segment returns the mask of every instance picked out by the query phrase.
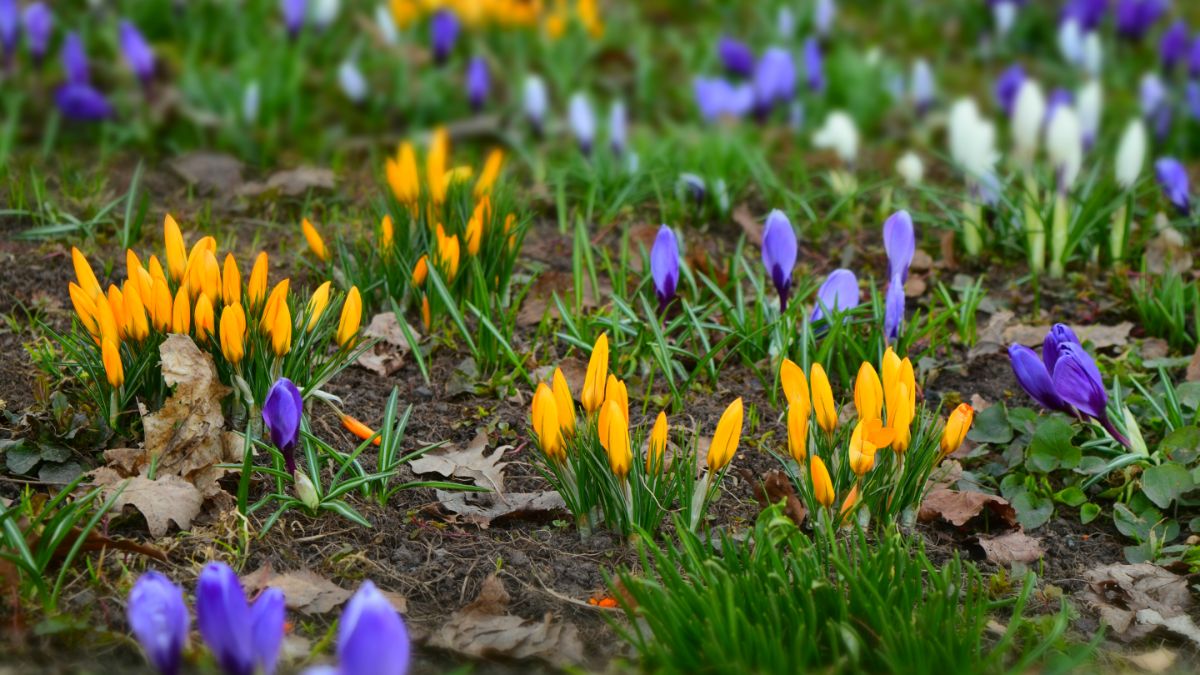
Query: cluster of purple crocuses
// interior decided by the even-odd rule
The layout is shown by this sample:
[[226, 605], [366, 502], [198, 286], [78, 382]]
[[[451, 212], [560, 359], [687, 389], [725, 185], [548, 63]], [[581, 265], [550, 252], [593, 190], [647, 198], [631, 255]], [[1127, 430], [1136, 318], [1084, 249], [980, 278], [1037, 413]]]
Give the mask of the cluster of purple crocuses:
[[[797, 71], [792, 53], [782, 46], [767, 47], [757, 59], [748, 45], [729, 36], [724, 36], [718, 41], [717, 52], [726, 74], [726, 77], [697, 77], [694, 81], [694, 91], [698, 108], [703, 119], [710, 122], [724, 117], [741, 118], [752, 113], [760, 120], [766, 120], [775, 108], [790, 105], [796, 95]], [[824, 92], [826, 84], [821, 43], [817, 37], [809, 37], [802, 47], [804, 72], [803, 81], [808, 89], [817, 94]]]
[[[229, 675], [272, 675], [275, 671], [284, 636], [286, 613], [284, 592], [276, 588], [267, 588], [251, 605], [236, 574], [226, 563], [214, 562], [204, 566], [197, 583], [195, 604], [196, 620], [200, 633], [221, 671]], [[402, 675], [407, 672], [410, 659], [410, 641], [401, 617], [370, 580], [362, 583], [344, 609], [339, 624], [337, 652], [339, 667], [318, 667], [306, 671], [306, 675]], [[181, 669], [183, 652], [190, 632], [190, 616], [182, 589], [157, 571], [143, 573], [132, 588], [127, 605], [127, 616], [131, 629], [154, 668], [164, 675], [176, 675]]]
[[1095, 420], [1116, 440], [1128, 448], [1129, 442], [1111, 423], [1107, 413], [1108, 395], [1101, 375], [1091, 355], [1085, 350], [1075, 334], [1068, 326], [1060, 323], [1054, 325], [1044, 339], [1041, 358], [1030, 348], [1016, 343], [1009, 347], [1009, 356], [1015, 376], [1026, 392], [1044, 408], [1069, 414], [1082, 419], [1086, 417]]

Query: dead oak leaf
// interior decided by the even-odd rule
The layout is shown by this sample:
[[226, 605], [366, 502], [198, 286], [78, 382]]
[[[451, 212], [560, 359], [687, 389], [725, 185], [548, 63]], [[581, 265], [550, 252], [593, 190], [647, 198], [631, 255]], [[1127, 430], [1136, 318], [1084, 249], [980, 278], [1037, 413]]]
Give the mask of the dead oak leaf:
[[142, 475], [123, 480], [113, 473], [99, 475], [95, 481], [100, 485], [107, 485], [110, 490], [121, 489], [113, 504], [114, 510], [132, 506], [144, 516], [151, 537], [164, 537], [172, 521], [182, 530], [190, 527], [192, 521], [200, 512], [204, 497], [195, 485], [176, 475], [163, 475], [153, 480]]
[[[1186, 578], [1149, 563], [1107, 565], [1084, 572], [1083, 577], [1088, 586], [1082, 597], [1099, 615], [1118, 638], [1129, 641], [1139, 639], [1151, 633], [1167, 619], [1186, 615], [1193, 602]], [[1155, 613], [1139, 616], [1143, 610], [1150, 610]]]
[[375, 344], [360, 355], [355, 363], [383, 377], [390, 376], [401, 368], [407, 355], [412, 351], [403, 329], [392, 311], [375, 315], [363, 333], [366, 338], [377, 340]]
[[[558, 308], [552, 297], [557, 294], [565, 306], [570, 306], [574, 297], [574, 276], [564, 271], [550, 269], [543, 272], [534, 280], [524, 298], [517, 315], [517, 323], [521, 326], [530, 326], [539, 324], [547, 313], [552, 318], [559, 317]], [[598, 298], [612, 293], [606, 281], [597, 281], [601, 287], [598, 295], [588, 279], [584, 279], [582, 284], [583, 294], [583, 309], [594, 309], [599, 306]]]
[[486, 453], [488, 440], [486, 431], [481, 430], [465, 448], [450, 446], [435, 449], [410, 462], [410, 466], [414, 473], [421, 474], [435, 473], [448, 478], [452, 477], [472, 480], [474, 484], [500, 493], [504, 491], [503, 469], [508, 463], [500, 461], [503, 455], [511, 446], [504, 445], [496, 448], [490, 455]]
[[[1127, 321], [1112, 325], [1071, 325], [1070, 327], [1081, 341], [1092, 343], [1095, 349], [1103, 349], [1113, 347], [1121, 347], [1127, 344], [1133, 324]], [[1005, 344], [1020, 344], [1032, 347], [1041, 345], [1050, 329], [1050, 325], [1020, 325], [1006, 327], [1003, 332], [1003, 340]]]
[[453, 492], [436, 490], [435, 495], [443, 508], [461, 517], [463, 521], [471, 523], [485, 529], [495, 522], [510, 520], [533, 520], [551, 517], [566, 508], [565, 502], [557, 491], [545, 491], [530, 493], [511, 493], [507, 494], [470, 492]]
[[1015, 530], [1018, 526], [1016, 510], [1002, 497], [971, 491], [961, 491], [938, 488], [930, 491], [920, 506], [918, 517], [922, 522], [940, 521], [950, 524], [960, 529], [993, 530]]
[[301, 570], [277, 574], [273, 573], [268, 564], [241, 579], [247, 590], [252, 593], [265, 588], [276, 588], [282, 591], [288, 608], [310, 615], [325, 614], [337, 608], [352, 596], [352, 592], [342, 588], [328, 579], [317, 574], [310, 570]]
[[991, 537], [978, 537], [977, 544], [982, 550], [987, 560], [996, 564], [1027, 563], [1035, 562], [1045, 555], [1039, 539], [1030, 536], [1022, 531], [1015, 531]]

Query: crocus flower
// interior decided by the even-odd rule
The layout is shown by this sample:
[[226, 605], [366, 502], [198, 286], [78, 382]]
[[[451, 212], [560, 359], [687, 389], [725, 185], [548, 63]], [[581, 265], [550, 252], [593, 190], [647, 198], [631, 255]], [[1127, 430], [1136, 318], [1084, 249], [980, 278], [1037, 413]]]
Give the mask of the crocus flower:
[[914, 187], [920, 185], [923, 180], [925, 171], [924, 164], [919, 155], [912, 151], [908, 151], [897, 160], [895, 167], [896, 172], [900, 175], [906, 185], [910, 187]]
[[679, 252], [676, 237], [672, 229], [665, 224], [660, 227], [650, 253], [650, 266], [660, 310], [664, 311], [676, 294], [679, 277]]
[[753, 73], [755, 59], [752, 51], [746, 44], [724, 34], [718, 42], [717, 49], [719, 57], [726, 71], [732, 75], [743, 77], [748, 77]]
[[851, 270], [839, 269], [831, 273], [818, 290], [817, 297], [817, 302], [810, 317], [810, 322], [814, 323], [824, 318], [826, 311], [833, 313], [843, 312], [857, 307], [860, 298], [857, 279]]
[[1014, 153], [1019, 161], [1027, 166], [1031, 165], [1038, 151], [1042, 131], [1046, 117], [1047, 104], [1040, 85], [1035, 80], [1029, 79], [1023, 82], [1015, 98], [1011, 129], [1014, 146]]
[[753, 78], [754, 108], [759, 117], [764, 119], [770, 112], [772, 107], [777, 103], [790, 101], [794, 96], [796, 76], [795, 67], [791, 56], [787, 50], [779, 47], [770, 47], [762, 56], [756, 65]]
[[1186, 216], [1190, 214], [1190, 201], [1188, 175], [1183, 165], [1173, 157], [1165, 157], [1156, 161], [1155, 168], [1157, 178], [1167, 197], [1180, 213]]
[[385, 42], [390, 45], [395, 45], [399, 43], [399, 34], [396, 21], [386, 4], [380, 4], [376, 5], [374, 17], [376, 26]]
[[1018, 7], [1019, 9], [1019, 0], [994, 0], [989, 2], [991, 6], [997, 34], [1002, 38], [1010, 32], [1015, 23]]
[[526, 77], [523, 87], [523, 106], [526, 117], [537, 134], [541, 135], [548, 107], [548, 97], [544, 81], [537, 75], [531, 74]]
[[1165, 71], [1171, 71], [1184, 62], [1188, 55], [1191, 44], [1188, 26], [1183, 20], [1178, 20], [1169, 27], [1163, 34], [1160, 41], [1159, 52], [1162, 66]]
[[268, 675], [274, 672], [283, 636], [285, 616], [285, 600], [282, 591], [276, 588], [266, 589], [253, 604], [249, 605], [237, 576], [227, 564], [217, 562], [207, 564], [200, 574], [196, 592], [197, 625], [205, 642], [213, 653], [219, 666], [228, 675], [252, 675], [260, 669]]
[[1067, 62], [1073, 65], [1079, 65], [1083, 59], [1083, 31], [1078, 20], [1070, 16], [1060, 23], [1057, 36], [1057, 43], [1060, 53]]
[[295, 38], [303, 27], [308, 10], [308, 0], [280, 0], [280, 8], [286, 30], [291, 38]]
[[121, 20], [119, 27], [119, 42], [125, 61], [131, 72], [145, 84], [153, 77], [155, 68], [155, 56], [149, 44], [133, 23], [127, 20]]
[[1148, 144], [1146, 126], [1140, 118], [1135, 118], [1127, 125], [1119, 143], [1115, 163], [1115, 174], [1117, 182], [1125, 191], [1131, 189], [1137, 181], [1141, 173], [1144, 164]]
[[836, 17], [836, 6], [834, 0], [816, 0], [814, 7], [813, 22], [818, 35], [824, 37], [828, 36], [832, 28], [833, 23]]
[[404, 675], [409, 671], [411, 648], [410, 639], [403, 621], [392, 605], [370, 580], [362, 583], [343, 611], [339, 622], [337, 652], [339, 667], [335, 669], [309, 671], [315, 673], [329, 673], [339, 675]]
[[951, 108], [949, 119], [949, 143], [951, 157], [964, 171], [973, 185], [980, 189], [994, 181], [993, 170], [998, 157], [995, 147], [995, 126], [981, 117], [974, 101], [968, 98], [959, 100]]
[[6, 60], [12, 56], [15, 51], [20, 34], [21, 20], [21, 12], [16, 0], [0, 0], [0, 43]]
[[725, 116], [739, 118], [749, 113], [754, 104], [754, 88], [749, 84], [734, 84], [720, 78], [695, 78], [694, 89], [698, 108], [705, 121], [711, 122]]
[[1014, 64], [1001, 73], [996, 82], [994, 91], [997, 101], [1007, 117], [1013, 115], [1014, 107], [1019, 92], [1025, 80], [1025, 72], [1021, 64]]
[[1098, 420], [1106, 420], [1107, 395], [1100, 373], [1093, 359], [1079, 343], [1069, 341], [1058, 344], [1058, 355], [1053, 365], [1052, 378], [1056, 391], [1062, 399], [1083, 414]]
[[911, 86], [911, 96], [918, 115], [923, 115], [933, 106], [936, 93], [936, 86], [932, 69], [926, 59], [919, 59], [913, 64]]
[[1081, 88], [1078, 94], [1078, 114], [1083, 136], [1084, 149], [1089, 149], [1093, 146], [1100, 130], [1103, 102], [1103, 93], [1098, 79], [1092, 79]]
[[704, 179], [700, 176], [693, 173], [681, 173], [676, 185], [676, 191], [681, 200], [688, 198], [697, 205], [703, 204], [707, 195], [707, 188]]
[[781, 312], [786, 310], [792, 278], [798, 251], [797, 237], [789, 219], [777, 208], [768, 215], [763, 233], [762, 252], [763, 264], [770, 274], [780, 298]]
[[1103, 60], [1103, 45], [1098, 31], [1091, 31], [1084, 36], [1082, 44], [1081, 60], [1080, 62], [1085, 72], [1093, 78], [1100, 77]]
[[40, 65], [47, 52], [53, 28], [54, 16], [46, 4], [42, 2], [34, 2], [26, 7], [23, 12], [22, 17], [27, 47], [34, 63]]
[[1052, 90], [1046, 104], [1045, 113], [1040, 125], [1044, 129], [1054, 117], [1055, 113], [1060, 106], [1067, 106], [1069, 107], [1074, 105], [1074, 96], [1071, 91], [1061, 87]]
[[179, 672], [182, 652], [189, 630], [190, 618], [181, 589], [160, 573], [151, 571], [141, 575], [132, 588], [127, 602], [127, 618], [132, 631], [145, 652], [147, 658], [162, 675], [174, 675]]
[[1109, 0], [1069, 0], [1062, 9], [1061, 21], [1072, 19], [1076, 20], [1082, 29], [1091, 31], [1098, 27], [1107, 12]]
[[805, 82], [809, 90], [815, 93], [822, 93], [826, 87], [826, 80], [824, 72], [823, 59], [820, 43], [816, 37], [809, 37], [804, 44], [804, 56]]
[[883, 225], [883, 236], [885, 249], [889, 262], [889, 278], [900, 276], [902, 285], [907, 277], [908, 271], [915, 252], [915, 236], [912, 218], [907, 211], [901, 210], [890, 216]]
[[776, 19], [777, 35], [785, 40], [789, 39], [795, 34], [796, 20], [795, 15], [791, 8], [786, 5], [782, 5], [779, 9], [776, 15]]
[[257, 120], [260, 106], [261, 94], [259, 81], [253, 80], [246, 84], [243, 91], [242, 104], [242, 118], [245, 123], [252, 124]]
[[369, 92], [369, 86], [365, 77], [353, 58], [347, 58], [340, 64], [337, 74], [339, 87], [347, 98], [354, 103], [360, 103], [365, 100]]
[[82, 40], [77, 32], [69, 32], [65, 38], [61, 50], [62, 63], [68, 84], [87, 84], [90, 78], [88, 61]]
[[1200, 120], [1200, 82], [1193, 80], [1185, 84], [1185, 100], [1192, 120]]
[[1047, 153], [1057, 175], [1059, 190], [1066, 193], [1074, 183], [1082, 167], [1084, 135], [1079, 116], [1071, 106], [1061, 105], [1056, 109], [1047, 127]]
[[112, 117], [114, 110], [104, 95], [89, 84], [85, 83], [76, 84], [68, 83], [58, 88], [55, 94], [56, 105], [65, 118], [80, 121], [98, 121]]
[[1139, 86], [1139, 97], [1142, 114], [1151, 124], [1156, 138], [1162, 140], [1169, 134], [1172, 114], [1167, 89], [1160, 77], [1156, 73], [1148, 72], [1141, 78]]
[[340, 10], [340, 0], [314, 0], [312, 12], [312, 16], [315, 26], [322, 31], [326, 30], [335, 20]]
[[905, 297], [904, 284], [900, 277], [893, 275], [890, 280], [885, 299], [884, 334], [888, 340], [895, 340], [899, 335], [899, 330], [904, 318], [905, 306]]
[[1047, 409], [1069, 413], [1071, 409], [1056, 391], [1049, 371], [1044, 361], [1031, 349], [1023, 345], [1014, 344], [1009, 347], [1010, 361], [1015, 375], [1020, 385], [1034, 400]]
[[814, 146], [821, 149], [829, 149], [834, 151], [842, 162], [848, 165], [854, 164], [859, 146], [859, 133], [853, 119], [845, 112], [841, 110], [834, 110], [827, 116], [821, 128], [814, 132], [812, 140]]
[[570, 127], [582, 151], [586, 155], [590, 154], [594, 142], [596, 130], [596, 122], [594, 113], [590, 103], [583, 93], [577, 92], [571, 98], [569, 102], [568, 117]]
[[627, 112], [623, 101], [617, 100], [612, 103], [610, 110], [608, 127], [609, 143], [612, 152], [619, 157], [624, 154], [627, 146]]
[[440, 9], [431, 16], [430, 23], [430, 36], [434, 59], [436, 63], [444, 63], [457, 42], [460, 30], [460, 23], [458, 17], [451, 9]]
[[273, 384], [263, 405], [262, 415], [273, 444], [284, 455], [288, 473], [295, 473], [295, 450], [299, 443], [299, 435], [301, 420], [303, 413], [303, 403], [300, 391], [289, 378], [281, 378]]
[[473, 111], [478, 112], [482, 109], [488, 95], [490, 87], [490, 77], [486, 61], [483, 57], [475, 56], [468, 62], [466, 74], [466, 88], [470, 105]]
[[1120, 36], [1133, 41], [1141, 40], [1149, 30], [1165, 13], [1167, 9], [1166, 0], [1117, 0], [1114, 16], [1117, 32]]

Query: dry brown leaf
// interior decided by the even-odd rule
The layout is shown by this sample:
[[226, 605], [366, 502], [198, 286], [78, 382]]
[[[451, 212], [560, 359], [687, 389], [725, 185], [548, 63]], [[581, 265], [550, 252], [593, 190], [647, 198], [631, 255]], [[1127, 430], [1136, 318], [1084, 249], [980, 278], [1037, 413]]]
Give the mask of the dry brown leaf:
[[1141, 343], [1141, 355], [1144, 360], [1160, 359], [1168, 356], [1169, 352], [1169, 346], [1167, 341], [1159, 338], [1148, 338]]
[[921, 276], [913, 275], [908, 278], [904, 285], [904, 293], [907, 298], [917, 298], [922, 296], [927, 292], [928, 285], [925, 279]]
[[172, 161], [169, 166], [178, 175], [190, 185], [194, 186], [200, 195], [230, 196], [242, 185], [242, 165], [237, 159], [229, 155], [211, 152], [200, 151], [190, 153]]
[[1010, 564], [1015, 562], [1028, 563], [1034, 562], [1045, 555], [1039, 539], [1032, 537], [1021, 531], [1015, 531], [992, 537], [978, 537], [978, 544], [983, 551], [987, 560], [997, 564]]
[[474, 484], [502, 494], [504, 490], [503, 468], [508, 464], [501, 461], [504, 452], [512, 447], [506, 445], [497, 447], [491, 455], [486, 454], [488, 439], [486, 431], [481, 430], [466, 447], [446, 446], [435, 449], [410, 462], [410, 466], [414, 473], [421, 474], [435, 473], [448, 478], [453, 477], [471, 480]]
[[1151, 673], [1158, 673], [1167, 671], [1173, 666], [1177, 658], [1177, 653], [1170, 650], [1164, 647], [1160, 647], [1153, 650], [1128, 656], [1127, 659], [1134, 665], [1143, 671]]
[[928, 253], [923, 250], [918, 248], [914, 252], [910, 266], [910, 270], [917, 271], [925, 271], [931, 269], [933, 265], [933, 259]]
[[511, 493], [507, 494], [468, 492], [453, 492], [436, 490], [435, 494], [442, 507], [450, 512], [462, 516], [460, 520], [474, 524], [484, 529], [488, 528], [493, 522], [517, 519], [530, 519], [547, 518], [566, 508], [565, 502], [557, 491], [545, 491], [530, 493]]
[[956, 236], [954, 231], [947, 231], [942, 234], [940, 241], [941, 267], [952, 270], [957, 267], [956, 252]]
[[[1080, 340], [1085, 342], [1090, 341], [1096, 349], [1125, 346], [1128, 342], [1130, 332], [1133, 327], [1132, 322], [1122, 322], [1115, 325], [1069, 325]], [[1003, 333], [1003, 344], [1011, 344], [1015, 343], [1033, 347], [1042, 345], [1046, 335], [1050, 330], [1051, 325], [1014, 325], [1006, 328]]]
[[639, 253], [639, 248], [643, 246], [648, 253], [652, 249], [661, 225], [652, 223], [641, 223], [628, 228], [629, 243], [632, 254], [630, 258], [630, 268], [637, 273], [643, 272], [643, 258]]
[[[1149, 563], [1107, 565], [1084, 572], [1083, 577], [1088, 586], [1083, 595], [1084, 599], [1112, 629], [1114, 635], [1123, 640], [1134, 640], [1144, 637], [1152, 632], [1167, 619], [1186, 614], [1193, 602], [1186, 578]], [[1138, 616], [1144, 610], [1151, 610], [1157, 615]]]
[[268, 587], [280, 589], [284, 593], [287, 607], [310, 615], [325, 614], [337, 608], [352, 596], [352, 592], [341, 588], [328, 579], [308, 570], [301, 570], [279, 574], [273, 573], [269, 564], [242, 578], [242, 582], [248, 592], [253, 593]]
[[764, 226], [758, 219], [754, 217], [747, 205], [743, 203], [736, 206], [731, 213], [732, 217], [746, 235], [747, 241], [761, 248], [763, 236]]
[[1193, 264], [1193, 256], [1188, 248], [1186, 238], [1177, 230], [1165, 224], [1165, 218], [1159, 221], [1159, 231], [1151, 241], [1147, 244], [1144, 255], [1144, 261], [1147, 272], [1157, 275], [1161, 275], [1170, 272], [1181, 274], [1191, 269]]
[[797, 495], [791, 481], [782, 471], [776, 470], [769, 471], [762, 476], [762, 480], [756, 480], [754, 474], [747, 469], [742, 469], [739, 473], [747, 483], [753, 486], [754, 496], [762, 510], [784, 501], [784, 515], [788, 516], [796, 525], [802, 525], [806, 518], [806, 510]]
[[961, 491], [939, 488], [931, 491], [921, 504], [918, 517], [923, 522], [939, 521], [951, 524], [958, 528], [983, 531], [1016, 530], [1018, 525], [1015, 509], [1002, 497], [971, 491]]
[[583, 658], [583, 647], [574, 625], [555, 621], [548, 612], [541, 621], [526, 619], [506, 613], [509, 597], [501, 580], [494, 573], [486, 579], [476, 600], [453, 615], [447, 623], [431, 636], [428, 644], [434, 647], [451, 650], [475, 658], [539, 659], [560, 667], [580, 662]]
[[537, 381], [550, 382], [553, 376], [553, 372], [556, 367], [562, 371], [572, 395], [576, 400], [580, 398], [586, 376], [587, 363], [580, 358], [570, 357], [561, 360], [553, 365], [542, 366], [534, 370], [533, 375]]
[[402, 367], [405, 357], [412, 351], [407, 339], [393, 312], [375, 314], [364, 333], [365, 338], [378, 340], [371, 348], [361, 354], [355, 363], [383, 377], [390, 376]]
[[141, 475], [123, 481], [113, 473], [116, 483], [101, 483], [102, 477], [96, 480], [98, 485], [108, 485], [113, 488], [125, 487], [113, 503], [114, 509], [120, 509], [128, 505], [137, 509], [145, 518], [149, 532], [154, 537], [164, 537], [172, 521], [182, 530], [188, 528], [193, 520], [200, 512], [204, 497], [193, 484], [176, 475], [162, 475], [153, 480]]
[[1200, 646], [1200, 629], [1189, 615], [1183, 614], [1168, 617], [1164, 617], [1154, 609], [1142, 609], [1137, 612], [1136, 617], [1139, 624], [1166, 628], [1178, 635], [1192, 641], [1194, 645]]
[[239, 196], [245, 196], [254, 197], [269, 193], [292, 197], [302, 196], [310, 190], [333, 190], [335, 183], [334, 173], [329, 169], [304, 166], [295, 169], [280, 171], [271, 175], [265, 183], [259, 182], [248, 182], [238, 190]]
[[[574, 298], [574, 277], [569, 273], [558, 270], [546, 270], [532, 283], [528, 292], [523, 300], [517, 316], [517, 325], [526, 326], [538, 325], [547, 313], [552, 318], [557, 318], [559, 314], [557, 306], [552, 297], [556, 292], [565, 305], [569, 307]], [[599, 305], [598, 300], [590, 281], [585, 279], [583, 283], [584, 298], [583, 309], [594, 309]], [[606, 281], [599, 281], [601, 296], [612, 293]]]

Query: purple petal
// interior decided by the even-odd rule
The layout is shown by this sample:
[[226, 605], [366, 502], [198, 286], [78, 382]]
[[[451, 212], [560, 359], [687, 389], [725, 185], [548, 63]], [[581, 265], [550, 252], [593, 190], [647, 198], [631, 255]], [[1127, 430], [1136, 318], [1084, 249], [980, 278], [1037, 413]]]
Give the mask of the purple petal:
[[1054, 388], [1062, 399], [1084, 414], [1099, 420], [1107, 420], [1107, 396], [1100, 373], [1091, 357], [1081, 346], [1071, 343], [1059, 344], [1060, 354], [1053, 371]]
[[1042, 359], [1031, 349], [1022, 345], [1013, 344], [1009, 348], [1009, 355], [1014, 374], [1024, 390], [1043, 407], [1052, 410], [1070, 412], [1070, 407], [1057, 393], [1050, 375]]
[[430, 22], [430, 38], [435, 62], [442, 63], [446, 60], [457, 42], [461, 25], [457, 15], [451, 9], [440, 9], [432, 15]]
[[722, 36], [718, 42], [717, 51], [726, 71], [732, 75], [743, 77], [749, 77], [753, 72], [755, 60], [753, 53], [747, 45], [729, 36]]
[[89, 67], [84, 45], [78, 33], [72, 32], [65, 37], [61, 50], [61, 57], [68, 84], [85, 84], [89, 82]]
[[1173, 70], [1187, 58], [1191, 44], [1188, 26], [1183, 20], [1178, 20], [1165, 31], [1161, 37], [1159, 50], [1163, 68], [1168, 71]]
[[796, 77], [795, 67], [791, 56], [784, 48], [773, 47], [766, 50], [756, 66], [753, 79], [754, 105], [756, 112], [761, 116], [765, 116], [776, 103], [789, 101], [794, 97]]
[[824, 311], [834, 313], [845, 312], [858, 306], [860, 297], [857, 279], [853, 273], [846, 269], [837, 269], [829, 275], [817, 292], [817, 302], [810, 317], [810, 322], [814, 323], [825, 317]]
[[1170, 157], [1158, 159], [1155, 164], [1156, 176], [1165, 194], [1174, 206], [1184, 215], [1190, 214], [1190, 205], [1189, 182], [1187, 171], [1179, 161]]
[[53, 31], [54, 19], [53, 14], [44, 2], [35, 2], [26, 7], [22, 16], [28, 50], [36, 62], [40, 62], [47, 52], [50, 39]]
[[1014, 108], [1016, 98], [1020, 89], [1026, 78], [1024, 68], [1019, 64], [1014, 64], [1004, 71], [996, 81], [995, 94], [997, 101], [1007, 116], [1011, 116]]
[[132, 22], [122, 20], [119, 27], [119, 41], [124, 58], [131, 72], [145, 83], [153, 77], [155, 67], [155, 56], [150, 46], [143, 36]]
[[664, 308], [675, 296], [679, 277], [679, 253], [677, 241], [673, 230], [666, 225], [662, 225], [658, 232], [650, 254], [650, 260], [651, 272], [660, 304], [660, 308]]
[[793, 270], [795, 266], [798, 253], [798, 242], [794, 229], [785, 214], [777, 209], [771, 211], [767, 218], [763, 234], [762, 253], [763, 264], [770, 273], [775, 287], [781, 298], [781, 307], [786, 309], [787, 297], [790, 289]]
[[105, 96], [90, 85], [85, 83], [68, 83], [58, 88], [55, 94], [56, 105], [65, 118], [80, 121], [98, 121], [112, 117], [114, 111]]
[[883, 225], [883, 234], [885, 250], [889, 260], [889, 278], [900, 277], [902, 286], [907, 277], [908, 270], [915, 252], [915, 236], [912, 218], [907, 211], [901, 210], [889, 217]]
[[256, 600], [250, 610], [250, 617], [254, 659], [265, 675], [273, 675], [284, 636], [286, 613], [284, 592], [277, 588], [267, 588]]
[[339, 625], [337, 650], [342, 673], [358, 675], [403, 675], [408, 671], [411, 651], [410, 641], [404, 622], [388, 600], [376, 588], [370, 580], [363, 582], [344, 610]]
[[307, 0], [281, 0], [280, 4], [280, 8], [285, 27], [290, 37], [295, 38], [303, 27], [305, 22], [308, 9], [308, 5]]
[[824, 91], [826, 86], [821, 48], [818, 39], [810, 36], [804, 43], [804, 55], [805, 81], [809, 90], [815, 93], [820, 93]]
[[16, 0], [0, 0], [0, 44], [3, 48], [3, 54], [10, 57], [15, 50], [20, 35], [21, 13]]
[[273, 444], [284, 454], [288, 472], [294, 472], [295, 468], [294, 452], [299, 440], [299, 432], [303, 409], [303, 402], [299, 391], [289, 378], [280, 378], [271, 388], [263, 405], [262, 414], [264, 422], [267, 427]]
[[466, 87], [469, 101], [472, 109], [477, 112], [481, 110], [488, 96], [490, 85], [490, 77], [486, 61], [481, 57], [476, 56], [470, 60], [467, 67], [466, 82]]
[[243, 590], [235, 573], [227, 564], [217, 562], [206, 565], [199, 578], [196, 593], [197, 624], [202, 636], [222, 670], [228, 675], [252, 675], [256, 666], [250, 612]]
[[903, 322], [905, 310], [905, 303], [904, 282], [897, 276], [893, 276], [890, 280], [886, 295], [885, 308], [885, 318], [884, 323], [885, 335], [888, 340], [898, 339], [900, 328]]
[[190, 619], [181, 589], [160, 573], [151, 571], [140, 576], [130, 593], [127, 606], [127, 617], [131, 628], [146, 654], [148, 659], [162, 675], [174, 675], [179, 672], [182, 651], [188, 635]]
[[1081, 343], [1071, 328], [1061, 323], [1055, 323], [1043, 340], [1043, 361], [1048, 372], [1053, 372], [1060, 353], [1060, 346], [1069, 343], [1081, 346]]

